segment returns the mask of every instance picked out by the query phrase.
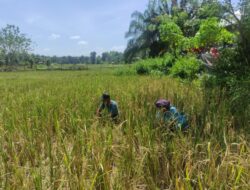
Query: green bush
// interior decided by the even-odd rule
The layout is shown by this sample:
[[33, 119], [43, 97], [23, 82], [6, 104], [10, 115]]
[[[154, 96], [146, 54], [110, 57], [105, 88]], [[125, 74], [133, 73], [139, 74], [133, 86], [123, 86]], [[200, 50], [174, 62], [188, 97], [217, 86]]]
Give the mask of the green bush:
[[141, 62], [135, 65], [135, 67], [136, 73], [140, 75], [144, 75], [149, 74], [149, 70], [150, 72], [149, 66], [142, 62]]
[[[160, 75], [164, 74], [165, 66], [164, 58], [150, 58], [152, 59], [147, 59], [138, 61], [130, 67], [123, 67], [115, 70], [114, 74], [118, 76], [121, 75], [133, 75], [137, 74], [142, 75], [147, 75], [151, 74], [156, 75]], [[171, 60], [169, 56], [167, 59], [170, 60]]]
[[151, 70], [155, 70], [162, 71], [164, 68], [164, 62], [162, 58], [153, 58], [149, 59], [141, 60], [136, 63], [135, 63], [134, 67], [137, 74], [141, 75], [145, 75], [150, 74]]
[[137, 74], [142, 75], [146, 75], [158, 72], [159, 73], [164, 74], [168, 74], [169, 72], [169, 70], [172, 66], [174, 62], [174, 57], [172, 54], [167, 53], [164, 57], [158, 58], [153, 58], [142, 60], [139, 61], [134, 64], [134, 69]]
[[179, 78], [192, 80], [196, 79], [199, 72], [201, 68], [201, 63], [196, 57], [187, 55], [189, 56], [181, 57], [179, 58], [170, 70], [170, 74], [175, 77], [179, 77]]
[[184, 79], [188, 79], [192, 80], [197, 78], [197, 74], [198, 74], [201, 68], [201, 63], [197, 58], [191, 55], [190, 55], [176, 59], [172, 54], [168, 53], [166, 53], [163, 57], [159, 58], [153, 58], [142, 60], [139, 61], [134, 64], [132, 68], [136, 74], [143, 75], [154, 75], [161, 76], [165, 74], [169, 74], [175, 77], [179, 77]]
[[165, 74], [169, 74], [171, 67], [174, 65], [175, 61], [175, 57], [172, 55], [174, 54], [166, 53], [163, 58], [164, 63], [165, 67], [164, 67], [163, 71]]

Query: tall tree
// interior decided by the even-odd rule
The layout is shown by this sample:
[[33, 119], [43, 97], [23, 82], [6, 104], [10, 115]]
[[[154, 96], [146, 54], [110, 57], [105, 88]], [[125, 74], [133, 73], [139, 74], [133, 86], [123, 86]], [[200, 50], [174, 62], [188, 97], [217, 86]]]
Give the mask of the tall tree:
[[0, 49], [0, 66], [4, 65], [5, 61], [4, 55], [2, 51]]
[[171, 13], [173, 16], [175, 9], [175, 8], [179, 7], [178, 6], [177, 0], [171, 0]]
[[21, 33], [19, 27], [12, 25], [7, 25], [6, 27], [0, 30], [0, 51], [2, 51], [5, 57], [5, 64], [8, 65], [15, 65], [21, 62], [21, 56], [31, 50], [31, 41], [30, 39], [26, 37], [26, 35]]
[[96, 60], [96, 64], [101, 64], [102, 60], [101, 56], [97, 56]]
[[92, 64], [96, 64], [96, 59], [97, 53], [95, 52], [91, 52], [90, 55], [90, 63]]
[[104, 52], [103, 54], [102, 52], [102, 57], [101, 58], [103, 62], [107, 62], [108, 61], [109, 53], [108, 52]]
[[132, 20], [128, 31], [125, 36], [128, 38], [128, 42], [127, 47], [125, 51], [125, 61], [131, 61], [135, 57], [139, 55], [142, 57], [151, 56], [149, 57], [154, 57], [159, 55], [165, 45], [165, 44], [160, 41], [160, 36], [159, 32], [158, 27], [160, 23], [157, 17], [163, 14], [169, 14], [169, 10], [167, 1], [163, 0], [153, 0], [149, 2], [147, 9], [143, 12], [135, 11], [132, 15]]

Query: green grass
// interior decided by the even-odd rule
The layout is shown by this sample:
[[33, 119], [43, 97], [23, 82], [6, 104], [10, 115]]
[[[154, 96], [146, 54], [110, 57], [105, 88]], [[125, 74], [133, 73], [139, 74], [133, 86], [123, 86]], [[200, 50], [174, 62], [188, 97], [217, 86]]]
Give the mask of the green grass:
[[[235, 129], [232, 125], [232, 117], [228, 114], [226, 103], [221, 103], [216, 109], [206, 105], [202, 90], [190, 84], [181, 83], [169, 78], [129, 76], [116, 76], [108, 72], [91, 71], [67, 71], [4, 73], [0, 73], [0, 189], [159, 189], [250, 189], [250, 148], [248, 139], [243, 132]], [[189, 117], [190, 125], [190, 131], [186, 134], [177, 133], [173, 134], [161, 128], [154, 127], [155, 108], [153, 104], [156, 99], [162, 97], [168, 98], [181, 110], [185, 111]], [[118, 102], [121, 113], [121, 124], [115, 125], [106, 119], [98, 120], [94, 114], [103, 91], [109, 91], [114, 99]]]

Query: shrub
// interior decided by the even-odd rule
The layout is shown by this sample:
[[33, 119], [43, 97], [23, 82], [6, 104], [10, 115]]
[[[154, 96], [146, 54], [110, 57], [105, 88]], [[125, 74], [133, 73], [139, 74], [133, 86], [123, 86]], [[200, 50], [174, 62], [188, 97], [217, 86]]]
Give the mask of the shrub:
[[148, 65], [147, 65], [142, 62], [141, 62], [136, 65], [135, 66], [136, 73], [140, 75], [149, 74], [149, 69]]
[[175, 77], [179, 77], [183, 79], [187, 79], [192, 80], [196, 78], [197, 78], [197, 74], [198, 74], [201, 68], [201, 63], [198, 59], [193, 56], [187, 56], [183, 57], [180, 57], [173, 66], [170, 70], [170, 74]]
[[168, 53], [163, 56], [165, 57], [157, 58], [153, 58], [142, 60], [139, 61], [134, 64], [134, 69], [137, 74], [142, 75], [146, 75], [158, 72], [158, 74], [161, 73], [161, 75], [164, 74], [168, 74], [170, 69], [174, 63], [175, 59], [173, 55], [169, 53]]
[[145, 75], [150, 74], [151, 70], [162, 71], [163, 71], [165, 67], [164, 60], [163, 58], [153, 58], [149, 59], [141, 60], [136, 63], [135, 63], [134, 67], [137, 74], [141, 75]]
[[164, 64], [165, 65], [163, 71], [165, 74], [169, 74], [171, 67], [174, 65], [175, 61], [175, 57], [172, 55], [174, 54], [166, 53], [163, 58]]

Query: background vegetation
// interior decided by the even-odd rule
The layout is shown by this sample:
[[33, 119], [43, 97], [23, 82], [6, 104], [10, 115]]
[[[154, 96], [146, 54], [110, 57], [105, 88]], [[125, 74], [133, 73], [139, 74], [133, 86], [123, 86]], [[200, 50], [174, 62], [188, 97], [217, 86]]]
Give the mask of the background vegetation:
[[61, 69], [66, 68], [62, 66], [66, 64], [76, 65], [71, 68], [74, 69], [78, 69], [77, 64], [104, 64], [110, 63], [114, 64], [114, 63], [118, 64], [123, 63], [123, 53], [117, 52], [115, 51], [105, 52], [100, 56], [94, 51], [90, 53], [90, 56], [64, 56], [60, 57], [56, 56], [52, 56], [36, 55], [31, 53], [32, 49], [32, 41], [26, 35], [21, 33], [19, 27], [12, 25], [8, 25], [0, 30], [0, 71], [8, 71], [19, 70], [20, 68], [25, 69], [33, 70], [38, 68], [37, 65], [43, 65], [50, 70], [53, 69], [52, 64], [60, 64]]

